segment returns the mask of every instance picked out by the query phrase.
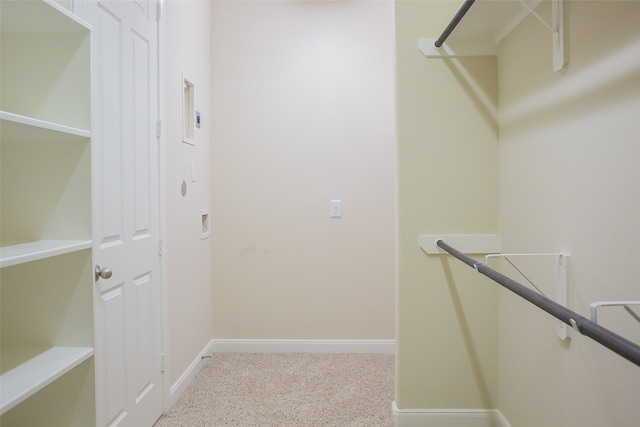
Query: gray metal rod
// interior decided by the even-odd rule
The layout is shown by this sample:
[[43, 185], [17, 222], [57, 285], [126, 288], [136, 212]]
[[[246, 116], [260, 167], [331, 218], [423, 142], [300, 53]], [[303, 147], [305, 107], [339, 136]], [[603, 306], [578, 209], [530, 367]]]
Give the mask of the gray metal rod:
[[438, 240], [436, 245], [461, 261], [523, 298], [575, 329], [583, 335], [587, 336], [638, 366], [640, 366], [640, 346], [557, 303], [492, 269], [486, 265], [468, 256], [447, 244], [442, 240]]
[[476, 0], [464, 0], [462, 4], [448, 25], [437, 40], [434, 43], [436, 48], [440, 48], [458, 24], [468, 11], [475, 1]]

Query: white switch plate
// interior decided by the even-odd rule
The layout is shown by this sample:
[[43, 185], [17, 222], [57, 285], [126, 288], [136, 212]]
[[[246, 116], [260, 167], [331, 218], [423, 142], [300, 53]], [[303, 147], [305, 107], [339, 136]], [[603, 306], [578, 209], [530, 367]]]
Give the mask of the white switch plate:
[[330, 205], [330, 217], [334, 218], [338, 218], [342, 217], [342, 204], [341, 200], [331, 200]]
[[192, 182], [196, 182], [197, 175], [196, 168], [196, 162], [192, 162], [191, 165], [191, 180]]

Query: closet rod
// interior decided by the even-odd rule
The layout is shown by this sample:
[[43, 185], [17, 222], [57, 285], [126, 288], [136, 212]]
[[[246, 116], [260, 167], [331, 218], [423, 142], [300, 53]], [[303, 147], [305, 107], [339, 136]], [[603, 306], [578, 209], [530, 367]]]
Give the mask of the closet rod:
[[476, 0], [464, 0], [462, 4], [454, 16], [449, 24], [442, 33], [438, 39], [434, 43], [436, 48], [440, 48], [458, 24], [468, 11], [475, 1]]
[[583, 335], [587, 336], [638, 366], [640, 366], [640, 346], [626, 339], [555, 302], [492, 269], [486, 265], [468, 256], [447, 244], [442, 240], [438, 240], [436, 245], [444, 250], [480, 273], [488, 277], [565, 323], [569, 325]]

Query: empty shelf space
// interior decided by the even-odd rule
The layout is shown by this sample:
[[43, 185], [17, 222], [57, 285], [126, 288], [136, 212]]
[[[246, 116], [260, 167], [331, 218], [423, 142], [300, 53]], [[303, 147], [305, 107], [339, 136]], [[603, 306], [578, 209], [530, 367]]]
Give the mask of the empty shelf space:
[[85, 141], [91, 137], [91, 132], [87, 130], [79, 129], [59, 124], [20, 115], [4, 111], [0, 111], [0, 119], [1, 139], [4, 141], [27, 142], [34, 141], [58, 141], [62, 140], [67, 141], [75, 139]]
[[[0, 382], [2, 386], [0, 393], [0, 414], [6, 412], [92, 356], [93, 352], [93, 347], [52, 347], [39, 352], [38, 348], [30, 347], [14, 347], [3, 345], [2, 355], [3, 365], [15, 366], [0, 375]], [[18, 365], [16, 360], [26, 360]]]
[[34, 242], [4, 246], [0, 247], [0, 268], [2, 268], [33, 261], [92, 248], [92, 240], [43, 240]]
[[14, 32], [18, 33], [35, 32], [63, 33], [72, 32], [87, 32], [91, 30], [91, 26], [54, 1], [50, 0], [43, 0], [41, 1], [4, 1], [0, 2], [0, 27], [5, 33]]

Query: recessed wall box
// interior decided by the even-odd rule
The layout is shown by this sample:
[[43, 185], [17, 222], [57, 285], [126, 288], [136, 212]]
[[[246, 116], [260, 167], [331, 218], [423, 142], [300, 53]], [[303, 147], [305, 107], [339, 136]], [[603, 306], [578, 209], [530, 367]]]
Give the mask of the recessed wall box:
[[205, 239], [209, 237], [211, 233], [210, 209], [203, 209], [200, 211], [201, 223], [201, 239]]

